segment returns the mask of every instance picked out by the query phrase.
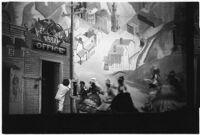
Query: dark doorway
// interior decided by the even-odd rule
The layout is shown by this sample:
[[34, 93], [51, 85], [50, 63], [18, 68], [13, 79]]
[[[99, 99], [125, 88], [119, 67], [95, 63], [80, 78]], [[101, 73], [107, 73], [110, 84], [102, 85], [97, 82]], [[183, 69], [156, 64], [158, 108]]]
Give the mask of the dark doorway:
[[4, 67], [3, 66], [2, 77], [2, 85], [3, 89], [2, 94], [2, 99], [3, 103], [2, 101], [3, 105], [2, 103], [3, 115], [10, 113], [9, 112], [9, 96], [10, 82], [10, 68]]
[[57, 87], [59, 83], [60, 68], [60, 64], [55, 62], [46, 61], [42, 61], [42, 104], [41, 108], [42, 114], [55, 114], [56, 112], [56, 107], [55, 96], [57, 91]]
[[198, 107], [199, 109], [200, 105], [200, 97], [199, 99], [200, 91], [200, 57], [198, 57], [197, 60], [197, 66], [196, 70], [197, 68], [196, 74], [196, 78], [197, 76], [196, 81], [196, 86], [197, 84], [196, 89], [196, 94], [195, 92], [196, 96], [195, 94], [196, 98], [196, 107]]

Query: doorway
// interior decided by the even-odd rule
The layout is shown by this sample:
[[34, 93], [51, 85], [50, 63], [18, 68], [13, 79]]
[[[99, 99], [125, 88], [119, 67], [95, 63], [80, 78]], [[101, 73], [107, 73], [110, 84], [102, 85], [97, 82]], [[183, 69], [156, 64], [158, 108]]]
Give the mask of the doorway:
[[194, 72], [195, 76], [195, 96], [194, 94], [195, 98], [195, 102], [194, 100], [195, 104], [195, 107], [199, 108], [200, 106], [200, 100], [199, 96], [200, 92], [200, 56], [195, 58], [196, 62], [195, 67], [196, 68]]
[[4, 67], [3, 66], [2, 77], [2, 85], [3, 89], [2, 94], [2, 102], [3, 102], [2, 106], [3, 112], [2, 110], [3, 114], [4, 115], [10, 114], [9, 113], [9, 97], [10, 83], [10, 68]]
[[42, 88], [41, 92], [42, 94], [41, 99], [42, 103], [41, 104], [41, 110], [42, 114], [55, 114], [56, 112], [56, 105], [55, 98], [54, 98], [56, 94], [58, 85], [60, 81], [60, 63], [48, 61], [42, 60]]

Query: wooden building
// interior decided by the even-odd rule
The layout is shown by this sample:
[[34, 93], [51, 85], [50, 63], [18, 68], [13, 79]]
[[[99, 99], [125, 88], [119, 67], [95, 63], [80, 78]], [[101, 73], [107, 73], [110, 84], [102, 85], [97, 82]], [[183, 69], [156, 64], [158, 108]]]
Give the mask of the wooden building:
[[74, 51], [75, 56], [74, 59], [75, 59], [74, 61], [79, 63], [81, 64], [95, 54], [95, 47], [97, 46], [96, 39], [97, 38], [95, 33], [93, 32], [95, 31], [89, 31], [85, 32], [86, 33], [80, 35], [75, 38], [76, 44], [76, 55]]
[[[38, 37], [26, 28], [19, 26], [14, 25], [8, 22], [3, 22], [2, 29], [3, 27], [2, 33], [3, 43], [2, 47], [3, 51], [3, 101], [3, 114], [51, 114], [56, 113], [56, 104], [54, 98], [56, 94], [58, 84], [62, 82], [63, 78], [69, 78], [70, 73], [69, 48], [69, 43], [66, 43], [64, 40], [54, 36], [55, 35], [42, 34]], [[64, 108], [64, 112], [69, 113], [70, 111], [70, 104], [69, 93], [67, 93]]]

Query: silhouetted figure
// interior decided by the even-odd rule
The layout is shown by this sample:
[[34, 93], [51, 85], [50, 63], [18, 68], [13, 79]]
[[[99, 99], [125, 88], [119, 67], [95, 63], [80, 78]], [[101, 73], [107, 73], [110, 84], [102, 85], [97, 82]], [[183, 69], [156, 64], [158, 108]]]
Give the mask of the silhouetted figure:
[[180, 108], [186, 104], [179, 99], [181, 98], [179, 94], [180, 94], [180, 79], [176, 76], [175, 71], [172, 70], [171, 72], [170, 70], [167, 80], [169, 84], [165, 85], [162, 85], [162, 89], [152, 98], [150, 98], [149, 103], [148, 101], [142, 109], [147, 112], [165, 112], [174, 111]]
[[116, 113], [117, 111], [117, 113], [120, 112], [118, 113], [123, 112], [128, 112], [126, 113], [133, 112], [137, 112], [139, 111], [135, 108], [131, 98], [130, 93], [119, 93], [113, 100], [111, 104], [111, 108], [112, 112]]
[[80, 92], [81, 100], [84, 100], [87, 96], [87, 89], [85, 85], [85, 82], [84, 81], [80, 81]]
[[155, 89], [159, 89], [161, 85], [160, 71], [160, 69], [156, 66], [153, 67], [152, 78], [151, 79], [152, 81], [149, 85], [150, 90], [151, 88]]
[[181, 96], [181, 92], [180, 94], [181, 90], [180, 78], [178, 77], [177, 76], [174, 70], [173, 70], [169, 72], [167, 80], [170, 85], [173, 86], [177, 95], [177, 96]]
[[174, 86], [176, 89], [180, 86], [179, 85], [180, 80], [176, 75], [175, 70], [174, 72], [173, 70], [169, 72], [168, 79], [167, 79], [170, 85]]
[[121, 75], [118, 79], [118, 93], [120, 93], [127, 92], [127, 88], [124, 83], [124, 77], [122, 76]]
[[119, 76], [118, 83], [118, 94], [113, 100], [111, 104], [111, 111], [115, 113], [119, 113], [123, 112], [126, 113], [133, 112], [137, 112], [139, 111], [135, 108], [133, 103], [132, 100], [130, 93], [127, 92], [127, 88], [124, 84], [124, 78], [122, 75], [120, 78]]
[[157, 96], [161, 90], [161, 82], [160, 73], [160, 69], [155, 65], [151, 68], [153, 68], [152, 72], [152, 76], [151, 79], [145, 79], [145, 80], [150, 82], [149, 84], [149, 88], [148, 99], [147, 101], [141, 109], [146, 112], [148, 112], [152, 111], [152, 100], [154, 100]]

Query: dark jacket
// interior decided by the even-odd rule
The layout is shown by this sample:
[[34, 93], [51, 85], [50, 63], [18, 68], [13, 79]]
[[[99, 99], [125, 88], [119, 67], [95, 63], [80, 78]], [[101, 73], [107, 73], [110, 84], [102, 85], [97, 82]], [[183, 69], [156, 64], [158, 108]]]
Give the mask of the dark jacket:
[[111, 108], [112, 112], [119, 112], [130, 113], [128, 112], [132, 113], [137, 112], [139, 111], [135, 108], [130, 95], [129, 93], [121, 93], [117, 95], [113, 100], [111, 104]]

